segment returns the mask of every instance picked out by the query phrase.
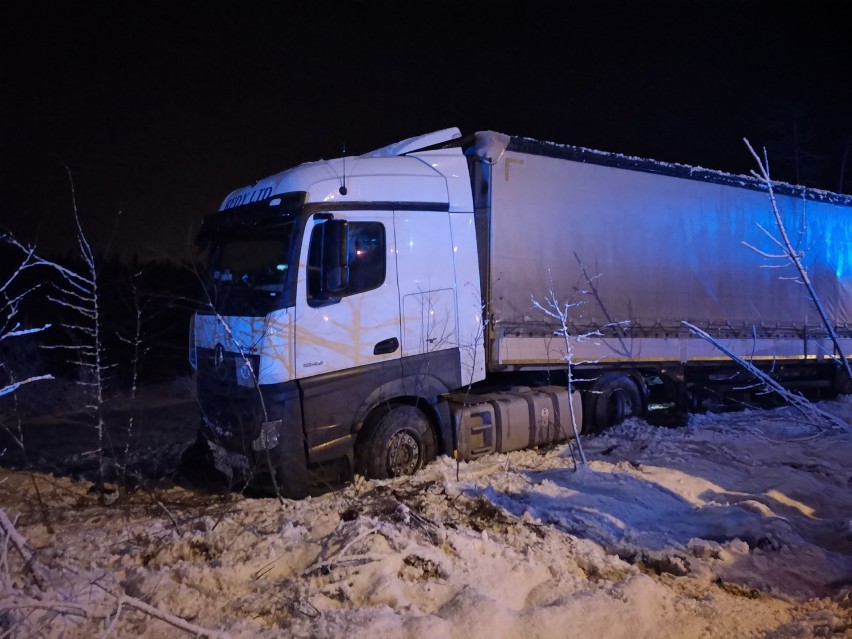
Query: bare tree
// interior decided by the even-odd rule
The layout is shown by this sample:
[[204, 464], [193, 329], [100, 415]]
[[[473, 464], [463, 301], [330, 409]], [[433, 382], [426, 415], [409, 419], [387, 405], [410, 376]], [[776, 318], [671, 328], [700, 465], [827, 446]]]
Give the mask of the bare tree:
[[745, 144], [758, 164], [758, 171], [752, 171], [752, 175], [762, 180], [766, 187], [778, 235], [774, 235], [764, 227], [759, 225], [760, 229], [779, 250], [779, 253], [770, 253], [761, 250], [746, 242], [742, 244], [766, 258], [782, 262], [771, 266], [778, 267], [793, 265], [798, 275], [797, 281], [806, 287], [808, 294], [818, 313], [823, 326], [832, 342], [835, 350], [834, 355], [845, 370], [847, 375], [847, 381], [852, 381], [852, 371], [848, 360], [842, 350], [836, 330], [815, 290], [807, 271], [802, 262], [805, 252], [793, 245], [781, 216], [775, 195], [773, 182], [770, 177], [768, 157], [765, 148], [762, 160], [754, 150], [748, 140], [744, 139]]
[[120, 463], [122, 484], [126, 484], [127, 476], [127, 469], [134, 430], [134, 417], [133, 406], [138, 391], [140, 363], [149, 348], [143, 343], [143, 316], [140, 302], [137, 281], [140, 271], [132, 275], [131, 286], [133, 294], [133, 317], [132, 336], [127, 336], [119, 334], [118, 338], [132, 348], [131, 362], [130, 412], [128, 418], [125, 435], [126, 437], [123, 458]]
[[[559, 322], [559, 328], [555, 329], [555, 334], [564, 340], [565, 353], [563, 357], [566, 364], [568, 380], [567, 384], [569, 396], [569, 402], [571, 421], [571, 425], [580, 456], [581, 463], [586, 466], [587, 460], [580, 439], [572, 396], [574, 383], [573, 371], [574, 367], [573, 355], [574, 345], [569, 330], [571, 309], [579, 306], [583, 302], [561, 302], [556, 296], [551, 286], [543, 304], [532, 297], [532, 306]], [[574, 336], [575, 340], [581, 341], [591, 335]]]
[[[571, 334], [572, 315], [587, 302], [582, 299], [577, 299], [578, 296], [590, 295], [601, 304], [594, 282], [600, 275], [590, 277], [586, 268], [575, 253], [576, 258], [589, 288], [578, 288], [575, 292], [575, 297], [568, 301], [559, 300], [553, 288], [552, 283], [542, 303], [531, 296], [532, 306], [557, 322], [557, 327], [554, 331], [555, 336], [562, 338], [564, 349], [564, 357], [567, 373], [567, 389], [571, 398], [575, 382], [584, 380], [575, 380], [574, 369], [578, 363], [584, 364], [593, 362], [577, 362], [574, 357], [575, 345], [594, 338], [603, 337], [603, 333], [599, 329], [580, 333]], [[571, 416], [571, 425], [582, 464], [588, 464], [581, 442], [573, 402], [569, 401]], [[615, 322], [606, 314], [609, 323], [602, 328], [615, 328], [620, 342], [623, 344], [622, 327], [630, 322]]]
[[[50, 323], [44, 323], [39, 326], [27, 326], [22, 323], [21, 316], [22, 306], [25, 300], [40, 290], [47, 278], [43, 277], [38, 279], [38, 283], [32, 284], [24, 280], [32, 273], [39, 272], [58, 273], [65, 277], [66, 269], [58, 264], [40, 257], [33, 246], [23, 244], [9, 233], [0, 236], [0, 240], [19, 255], [12, 271], [4, 276], [0, 289], [0, 345], [25, 337], [30, 337], [43, 332], [50, 328]], [[22, 422], [17, 410], [16, 393], [22, 387], [31, 383], [55, 379], [51, 373], [33, 373], [28, 368], [21, 377], [6, 357], [0, 363], [0, 397], [5, 396], [15, 402], [15, 416], [13, 423], [3, 422], [2, 426], [20, 450], [25, 466], [29, 466]], [[37, 484], [31, 474], [33, 484], [46, 527], [51, 529], [46, 507], [43, 501]]]
[[93, 451], [98, 459], [98, 481], [103, 495], [106, 474], [105, 461], [106, 424], [104, 414], [104, 393], [108, 369], [105, 358], [101, 306], [98, 289], [98, 271], [94, 253], [82, 226], [77, 205], [74, 184], [70, 171], [66, 168], [69, 179], [72, 209], [77, 232], [77, 245], [83, 264], [83, 274], [66, 268], [61, 269], [62, 280], [58, 287], [59, 295], [49, 294], [47, 298], [73, 312], [77, 319], [63, 325], [75, 338], [64, 344], [53, 345], [49, 348], [64, 350], [72, 354], [71, 362], [78, 366], [83, 378], [77, 382], [83, 386], [89, 399], [86, 408], [92, 412], [93, 422], [97, 437], [97, 448]]
[[[35, 246], [24, 244], [7, 232], [0, 237], [0, 241], [18, 255], [10, 273], [6, 274], [0, 286], [0, 346], [25, 338], [30, 338], [49, 329], [51, 325], [48, 321], [36, 326], [27, 326], [22, 319], [24, 302], [38, 293], [48, 295], [46, 289], [51, 274], [58, 274], [62, 277], [73, 276], [72, 272], [55, 262], [45, 259], [38, 254]], [[51, 373], [34, 373], [29, 366], [25, 371], [18, 371], [7, 356], [0, 363], [0, 398], [5, 396], [15, 403], [16, 418], [13, 424], [4, 422], [3, 427], [19, 449], [26, 465], [27, 455], [22, 424], [17, 409], [16, 394], [23, 386], [36, 382], [55, 379]]]
[[[762, 250], [743, 240], [742, 244], [758, 254], [776, 262], [766, 267], [777, 268], [793, 267], [797, 275], [793, 280], [805, 286], [809, 297], [818, 312], [822, 324], [834, 347], [833, 358], [844, 368], [848, 381], [852, 380], [849, 362], [841, 347], [837, 333], [815, 289], [802, 260], [806, 252], [793, 244], [781, 216], [775, 195], [774, 185], [770, 177], [768, 156], [764, 148], [762, 159], [755, 151], [747, 139], [743, 140], [757, 163], [759, 169], [751, 173], [763, 182], [766, 187], [777, 232], [777, 236], [762, 225], [757, 225], [763, 233], [778, 250], [776, 254]], [[814, 415], [848, 432], [852, 431], [846, 422], [818, 408], [801, 395], [785, 388], [767, 373], [746, 360], [738, 356], [707, 333], [690, 323], [683, 320], [682, 323], [689, 331], [707, 341], [734, 361], [762, 384], [769, 391], [775, 393], [806, 415]]]

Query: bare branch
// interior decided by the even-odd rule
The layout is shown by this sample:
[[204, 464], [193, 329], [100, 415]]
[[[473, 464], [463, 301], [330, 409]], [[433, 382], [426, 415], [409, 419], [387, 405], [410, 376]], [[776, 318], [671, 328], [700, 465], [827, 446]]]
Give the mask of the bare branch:
[[0, 397], [17, 391], [23, 385], [37, 381], [48, 380], [54, 379], [53, 375], [49, 374], [42, 375], [34, 376], [18, 381], [0, 388]]
[[[7, 609], [40, 609], [64, 615], [69, 615], [92, 619], [110, 619], [113, 615], [112, 606], [98, 602], [81, 602], [58, 599], [37, 599], [20, 595], [0, 595], [0, 607]], [[221, 638], [227, 638], [227, 634], [200, 626], [171, 613], [164, 611], [141, 600], [127, 595], [121, 595], [116, 598], [117, 613], [124, 606], [136, 609], [151, 617], [165, 622], [174, 627], [198, 637]]]
[[46, 571], [35, 558], [28, 546], [27, 540], [21, 535], [17, 531], [14, 525], [9, 519], [4, 509], [0, 509], [0, 528], [7, 539], [9, 539], [23, 560], [27, 569], [32, 575], [39, 587], [44, 588], [46, 581]]
[[766, 386], [768, 390], [777, 394], [800, 411], [805, 415], [814, 415], [847, 432], [852, 432], [852, 427], [844, 421], [835, 416], [820, 409], [802, 396], [792, 392], [785, 388], [765, 372], [756, 367], [750, 362], [744, 360], [700, 328], [683, 320], [682, 324], [694, 334], [709, 342], [716, 348], [730, 358]]
[[44, 331], [52, 325], [48, 323], [40, 327], [34, 328], [17, 330], [17, 326], [20, 324], [15, 324], [16, 328], [7, 332], [0, 334], [0, 341], [9, 338], [32, 334], [38, 333]]

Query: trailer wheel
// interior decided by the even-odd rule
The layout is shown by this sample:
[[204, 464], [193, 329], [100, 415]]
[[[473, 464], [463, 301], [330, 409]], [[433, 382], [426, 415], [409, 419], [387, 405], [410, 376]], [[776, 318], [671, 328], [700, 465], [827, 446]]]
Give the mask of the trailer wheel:
[[622, 373], [608, 373], [599, 378], [593, 387], [594, 407], [594, 432], [600, 432], [633, 416], [640, 415], [645, 411], [640, 391], [636, 383], [629, 375]]
[[358, 465], [360, 472], [369, 478], [380, 479], [414, 474], [429, 462], [435, 459], [437, 446], [434, 430], [425, 414], [412, 405], [382, 405], [372, 413], [365, 424], [365, 440], [358, 450]]

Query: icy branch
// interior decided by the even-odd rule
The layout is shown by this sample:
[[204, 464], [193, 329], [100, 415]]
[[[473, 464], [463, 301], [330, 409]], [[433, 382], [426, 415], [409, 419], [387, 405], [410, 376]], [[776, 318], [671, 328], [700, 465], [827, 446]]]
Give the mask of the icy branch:
[[23, 385], [37, 381], [54, 379], [53, 375], [49, 374], [34, 376], [28, 378], [5, 386], [0, 389], [0, 397], [17, 391]]
[[837, 417], [822, 410], [802, 396], [792, 392], [785, 388], [765, 372], [756, 367], [750, 362], [744, 360], [700, 328], [686, 321], [681, 322], [689, 331], [707, 341], [743, 368], [762, 383], [769, 390], [777, 394], [787, 402], [795, 407], [805, 415], [815, 415], [822, 419], [847, 432], [852, 432], [849, 424]]
[[42, 332], [52, 325], [48, 323], [40, 327], [25, 329], [18, 329], [18, 325], [17, 323], [15, 329], [11, 330], [0, 335], [0, 341], [10, 338]]

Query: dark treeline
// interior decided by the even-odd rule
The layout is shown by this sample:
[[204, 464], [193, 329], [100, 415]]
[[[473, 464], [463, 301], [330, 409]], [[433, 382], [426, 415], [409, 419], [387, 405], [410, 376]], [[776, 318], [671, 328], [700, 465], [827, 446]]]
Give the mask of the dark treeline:
[[[108, 384], [114, 387], [127, 387], [136, 373], [139, 383], [164, 381], [189, 373], [188, 352], [188, 333], [191, 314], [200, 303], [202, 291], [195, 264], [164, 260], [145, 262], [98, 257], [96, 261], [100, 332], [104, 362], [109, 367]], [[22, 271], [7, 292], [6, 300], [25, 294], [12, 324], [1, 328], [5, 334], [16, 327], [32, 328], [50, 324], [49, 329], [33, 335], [0, 341], [0, 358], [7, 374], [20, 379], [28, 375], [50, 373], [57, 377], [73, 378], [81, 374], [73, 347], [80, 345], [85, 340], [84, 333], [72, 326], [92, 327], [94, 323], [72, 307], [81, 303], [73, 294], [75, 289], [51, 266], [39, 266]], [[3, 245], [0, 249], [0, 282], [5, 282], [21, 266], [23, 253], [11, 247]], [[87, 277], [88, 267], [82, 259], [71, 254], [46, 256], [48, 261]], [[44, 348], [68, 345], [73, 348]]]

